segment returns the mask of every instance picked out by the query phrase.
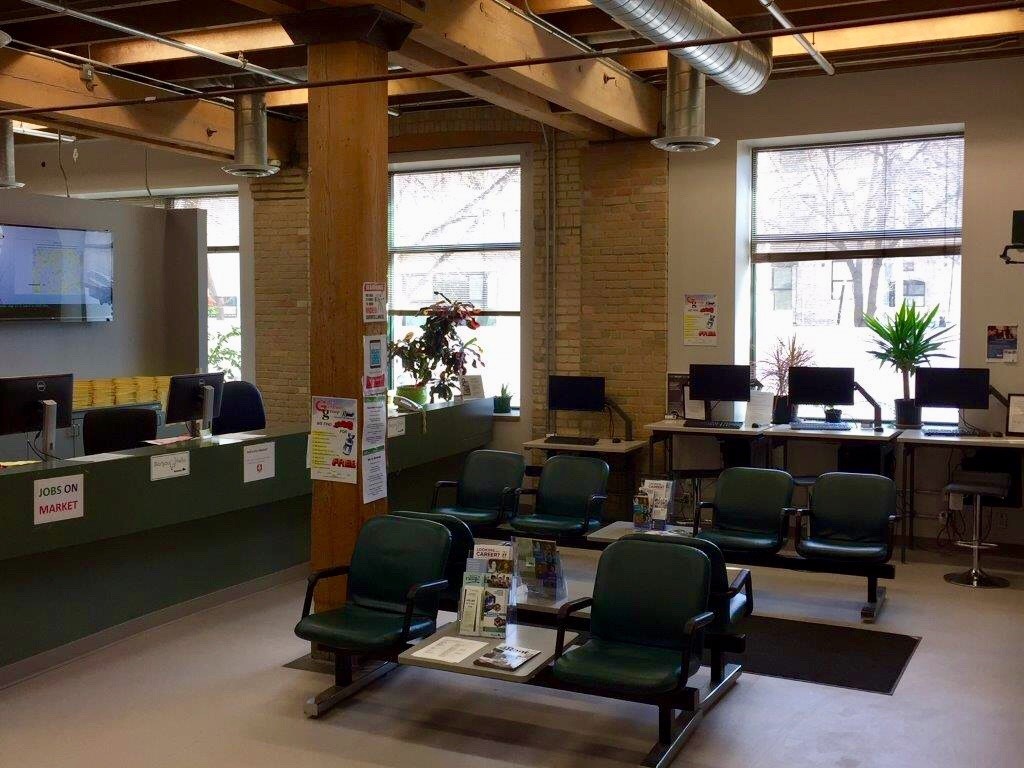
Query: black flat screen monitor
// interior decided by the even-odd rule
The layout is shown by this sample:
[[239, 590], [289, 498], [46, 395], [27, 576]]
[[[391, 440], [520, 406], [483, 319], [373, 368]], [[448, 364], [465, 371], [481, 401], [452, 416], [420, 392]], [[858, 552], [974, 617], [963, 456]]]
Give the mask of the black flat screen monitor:
[[789, 397], [791, 405], [854, 405], [854, 395], [855, 369], [843, 367], [792, 367], [789, 372]]
[[919, 406], [926, 407], [969, 409], [988, 409], [990, 380], [988, 368], [939, 368], [923, 367], [916, 369], [915, 380], [916, 401]]
[[580, 376], [565, 376], [553, 375], [549, 377], [548, 392], [548, 410], [565, 411], [603, 411], [605, 407], [605, 381], [604, 377]]
[[690, 400], [728, 402], [745, 402], [750, 400], [751, 376], [749, 365], [725, 365], [691, 364], [689, 370]]
[[211, 386], [214, 390], [214, 403], [211, 418], [216, 418], [220, 412], [225, 374], [221, 371], [201, 374], [181, 375], [171, 377], [168, 395], [166, 423], [178, 423], [203, 419], [203, 395], [205, 386]]
[[15, 434], [41, 431], [43, 427], [44, 410], [41, 400], [54, 400], [57, 404], [57, 428], [68, 428], [72, 425], [73, 374], [60, 374], [26, 377], [0, 378], [0, 434]]

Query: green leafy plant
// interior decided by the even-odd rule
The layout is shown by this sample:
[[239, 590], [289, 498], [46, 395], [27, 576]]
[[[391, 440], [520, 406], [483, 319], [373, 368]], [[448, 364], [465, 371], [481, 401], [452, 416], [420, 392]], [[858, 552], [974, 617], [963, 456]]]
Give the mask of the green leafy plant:
[[225, 378], [229, 380], [234, 379], [234, 372], [241, 370], [241, 353], [231, 342], [241, 337], [241, 328], [234, 325], [230, 330], [224, 333], [214, 332], [209, 335], [208, 358], [208, 363], [210, 370], [220, 370], [225, 371]]
[[760, 361], [763, 378], [771, 382], [776, 395], [783, 397], [788, 394], [788, 386], [789, 372], [791, 368], [810, 365], [814, 356], [812, 351], [798, 343], [795, 335], [786, 340], [778, 338], [765, 359]]
[[403, 339], [389, 344], [389, 356], [401, 362], [403, 370], [410, 374], [418, 386], [430, 385], [431, 400], [436, 396], [449, 401], [453, 396], [453, 388], [458, 386], [459, 378], [467, 373], [469, 368], [483, 367], [481, 356], [482, 349], [475, 337], [464, 342], [458, 333], [458, 328], [464, 326], [475, 331], [480, 325], [476, 318], [481, 311], [469, 302], [452, 301], [441, 293], [434, 291], [441, 300], [419, 310], [418, 315], [425, 316], [421, 334], [417, 337], [410, 331]]
[[513, 394], [509, 384], [502, 384], [500, 391], [499, 397], [511, 401]]
[[938, 305], [926, 313], [919, 312], [915, 305], [905, 301], [896, 314], [884, 321], [872, 316], [865, 316], [864, 322], [877, 338], [873, 340], [876, 347], [868, 352], [879, 361], [881, 366], [890, 365], [902, 374], [904, 399], [910, 400], [910, 378], [915, 368], [928, 364], [931, 359], [951, 357], [939, 351], [953, 325], [933, 330], [932, 324], [939, 309]]

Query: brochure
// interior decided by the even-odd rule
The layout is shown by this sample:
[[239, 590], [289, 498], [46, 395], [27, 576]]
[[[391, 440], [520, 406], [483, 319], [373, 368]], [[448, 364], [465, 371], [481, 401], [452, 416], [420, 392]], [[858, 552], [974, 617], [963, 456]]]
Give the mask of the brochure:
[[413, 652], [412, 655], [421, 658], [456, 664], [463, 661], [486, 646], [486, 642], [465, 639], [458, 637], [444, 637], [424, 647]]
[[647, 495], [650, 501], [652, 522], [655, 529], [664, 529], [671, 515], [672, 503], [674, 498], [675, 484], [672, 480], [644, 479], [641, 488]]
[[517, 669], [529, 660], [540, 653], [540, 651], [531, 649], [505, 645], [503, 643], [474, 660], [475, 665], [490, 667], [510, 671]]

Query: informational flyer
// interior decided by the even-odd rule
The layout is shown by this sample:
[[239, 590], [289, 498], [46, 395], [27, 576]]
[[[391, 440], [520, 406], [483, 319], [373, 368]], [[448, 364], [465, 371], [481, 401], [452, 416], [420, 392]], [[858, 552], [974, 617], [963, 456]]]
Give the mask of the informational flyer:
[[363, 471], [363, 503], [369, 503], [387, 497], [387, 482], [386, 451], [384, 447], [364, 451], [362, 455]]
[[481, 399], [485, 397], [485, 392], [482, 375], [475, 374], [460, 377], [460, 388], [463, 399]]
[[179, 477], [190, 476], [190, 455], [189, 451], [176, 452], [152, 456], [150, 460], [150, 474], [151, 482]]
[[310, 469], [312, 479], [355, 484], [358, 478], [358, 401], [354, 398], [315, 397], [311, 398]]
[[84, 474], [78, 474], [59, 477], [53, 477], [34, 481], [34, 508], [33, 519], [34, 525], [38, 525], [84, 517]]
[[243, 482], [248, 483], [260, 480], [271, 479], [275, 477], [275, 442], [270, 442], [243, 446]]
[[385, 363], [387, 355], [387, 344], [385, 335], [363, 336], [364, 360], [363, 393], [367, 395], [386, 392], [386, 384]]
[[363, 403], [363, 450], [367, 451], [372, 449], [385, 447], [387, 433], [387, 404], [385, 395], [365, 396]]
[[717, 294], [684, 294], [684, 337], [683, 342], [685, 346], [718, 346], [717, 317]]
[[1014, 363], [1018, 362], [1018, 325], [988, 325], [987, 330], [987, 362]]
[[387, 437], [397, 437], [404, 436], [406, 432], [406, 416], [396, 416], [388, 419], [387, 430]]
[[382, 282], [363, 282], [363, 319], [364, 323], [377, 322], [385, 322], [387, 318], [386, 313], [386, 285]]

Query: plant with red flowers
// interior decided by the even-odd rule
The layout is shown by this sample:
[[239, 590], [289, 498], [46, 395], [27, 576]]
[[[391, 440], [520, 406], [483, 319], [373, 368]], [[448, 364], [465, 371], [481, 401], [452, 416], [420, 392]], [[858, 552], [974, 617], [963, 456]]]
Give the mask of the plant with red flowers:
[[444, 400], [453, 399], [453, 388], [458, 388], [460, 377], [465, 375], [469, 368], [483, 367], [481, 356], [482, 348], [474, 337], [464, 342], [458, 333], [458, 328], [463, 326], [475, 331], [480, 325], [476, 318], [481, 312], [471, 302], [451, 301], [442, 293], [434, 291], [442, 299], [421, 309], [418, 314], [426, 318], [420, 335], [416, 338], [411, 331], [401, 340], [389, 344], [389, 355], [401, 361], [403, 370], [412, 375], [418, 387], [433, 383], [430, 388], [431, 401], [437, 396]]

